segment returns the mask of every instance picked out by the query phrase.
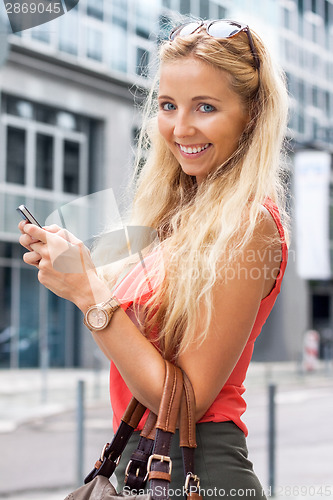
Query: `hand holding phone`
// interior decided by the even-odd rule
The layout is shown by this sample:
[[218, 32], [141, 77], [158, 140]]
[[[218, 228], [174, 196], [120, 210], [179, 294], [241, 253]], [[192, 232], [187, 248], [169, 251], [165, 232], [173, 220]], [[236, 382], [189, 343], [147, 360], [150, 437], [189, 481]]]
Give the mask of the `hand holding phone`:
[[34, 217], [25, 205], [21, 205], [15, 210], [17, 210], [23, 219], [30, 223], [42, 228], [42, 227], [35, 217]]

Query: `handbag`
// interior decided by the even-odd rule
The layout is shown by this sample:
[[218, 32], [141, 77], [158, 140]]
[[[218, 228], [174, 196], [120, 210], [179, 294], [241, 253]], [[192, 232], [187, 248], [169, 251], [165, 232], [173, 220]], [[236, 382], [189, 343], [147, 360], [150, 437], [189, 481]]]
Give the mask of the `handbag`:
[[[125, 487], [119, 494], [109, 480], [119, 462], [122, 453], [130, 437], [142, 418], [146, 408], [134, 398], [132, 398], [122, 418], [121, 423], [111, 442], [105, 445], [100, 456], [92, 470], [84, 480], [85, 484], [67, 496], [65, 500], [115, 500], [119, 497], [125, 497], [129, 500], [169, 500], [169, 484], [171, 480], [172, 462], [170, 455], [171, 440], [176, 428], [179, 416], [180, 445], [182, 454], [185, 481], [184, 486], [184, 493], [188, 500], [201, 500], [199, 478], [194, 472], [194, 451], [196, 447], [195, 406], [194, 392], [190, 381], [185, 373], [179, 368], [165, 360], [166, 372], [163, 391], [159, 409], [158, 416], [150, 412], [140, 436], [138, 447], [132, 454], [125, 472]], [[148, 493], [143, 492], [147, 480], [149, 480], [149, 488]]]

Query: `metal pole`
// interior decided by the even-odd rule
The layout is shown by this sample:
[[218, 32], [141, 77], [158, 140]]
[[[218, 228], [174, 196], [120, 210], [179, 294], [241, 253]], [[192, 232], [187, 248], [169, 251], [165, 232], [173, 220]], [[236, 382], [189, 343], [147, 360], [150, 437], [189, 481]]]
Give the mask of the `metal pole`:
[[84, 412], [84, 403], [85, 383], [83, 380], [79, 380], [77, 390], [77, 471], [76, 480], [77, 486], [81, 486], [83, 479], [84, 450], [84, 421], [85, 417]]
[[276, 438], [276, 409], [275, 404], [276, 384], [270, 383], [268, 387], [269, 391], [269, 403], [268, 426], [268, 453], [269, 461], [268, 459], [269, 468], [268, 475], [270, 492], [272, 497], [276, 496], [275, 495], [275, 460]]
[[48, 385], [49, 363], [49, 350], [48, 327], [48, 292], [45, 288], [40, 286], [39, 289], [39, 297], [40, 301], [39, 310], [39, 340], [40, 344], [39, 348], [40, 356], [41, 380], [41, 401], [44, 405], [48, 400]]

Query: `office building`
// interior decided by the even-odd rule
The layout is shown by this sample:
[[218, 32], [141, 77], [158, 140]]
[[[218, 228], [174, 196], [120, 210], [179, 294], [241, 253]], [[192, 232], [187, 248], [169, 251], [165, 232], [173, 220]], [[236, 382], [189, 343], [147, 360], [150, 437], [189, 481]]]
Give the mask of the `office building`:
[[[122, 196], [131, 171], [137, 133], [140, 126], [140, 114], [137, 108], [145, 91], [149, 88], [149, 77], [159, 34], [165, 33], [174, 12], [189, 13], [205, 19], [232, 17], [248, 23], [259, 30], [279, 57], [288, 77], [291, 111], [289, 135], [294, 148], [309, 147], [332, 152], [333, 66], [333, 2], [326, 0], [161, 0], [154, 2], [147, 0], [81, 0], [74, 9], [53, 21], [15, 34], [11, 33], [4, 5], [0, 12], [2, 20], [8, 31], [9, 54], [0, 71], [1, 112], [0, 131], [0, 288], [0, 368], [49, 366], [53, 367], [90, 366], [100, 362], [98, 351], [82, 323], [81, 313], [71, 304], [57, 297], [38, 284], [35, 271], [22, 262], [22, 250], [18, 242], [16, 207], [24, 202], [44, 223], [47, 216], [59, 208], [80, 198], [107, 188], [112, 189], [120, 212]], [[283, 289], [256, 350], [257, 359], [296, 359], [300, 355], [302, 336], [305, 329], [316, 325], [312, 304], [326, 304], [327, 324], [333, 320], [332, 284], [330, 280], [313, 283], [300, 278], [291, 259]]]

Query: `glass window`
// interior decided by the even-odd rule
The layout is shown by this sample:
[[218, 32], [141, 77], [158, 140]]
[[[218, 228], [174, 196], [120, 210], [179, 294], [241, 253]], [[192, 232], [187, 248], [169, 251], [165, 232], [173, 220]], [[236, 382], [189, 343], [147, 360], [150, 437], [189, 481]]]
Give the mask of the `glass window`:
[[113, 25], [110, 35], [110, 51], [109, 49], [110, 64], [112, 68], [118, 71], [127, 72], [127, 48], [128, 39], [126, 30], [121, 27], [117, 25]]
[[6, 112], [9, 114], [22, 117], [23, 118], [32, 119], [34, 112], [33, 106], [31, 102], [25, 101], [12, 96], [6, 96]]
[[330, 2], [327, 0], [325, 0], [324, 7], [324, 16], [325, 26], [327, 27], [329, 24], [329, 10]]
[[36, 186], [41, 188], [48, 189], [53, 189], [53, 168], [54, 146], [54, 141], [52, 136], [42, 134], [38, 132], [37, 136], [36, 159]]
[[313, 88], [312, 86], [312, 102], [313, 106], [317, 107], [318, 105], [318, 88], [314, 86]]
[[79, 169], [80, 151], [80, 147], [79, 143], [73, 141], [65, 140], [64, 143], [64, 163], [63, 184], [63, 188], [64, 192], [68, 193], [79, 194]]
[[59, 50], [67, 53], [73, 55], [77, 55], [78, 51], [78, 19], [77, 10], [73, 10], [70, 15], [64, 15], [59, 19], [60, 23], [59, 30]]
[[289, 128], [295, 131], [297, 127], [297, 117], [296, 110], [294, 109], [292, 110], [290, 110], [289, 117], [289, 122], [288, 124]]
[[[13, 332], [11, 325], [11, 271], [9, 267], [0, 267], [0, 308], [1, 312], [0, 319], [0, 368], [8, 368], [10, 364], [11, 336], [12, 338]], [[0, 242], [0, 254], [5, 257], [8, 253], [8, 246], [13, 246], [7, 243]]]
[[325, 37], [326, 41], [325, 45], [328, 50], [330, 50], [330, 33], [332, 32], [333, 20], [333, 4], [331, 3], [327, 0], [325, 0], [325, 11], [324, 15], [325, 27]]
[[65, 300], [60, 298], [54, 294], [48, 292], [48, 344], [50, 356], [50, 367], [62, 367], [66, 365], [66, 361], [65, 356], [67, 340], [66, 337], [66, 304]]
[[298, 33], [302, 38], [304, 35], [304, 19], [303, 15], [299, 13], [298, 18]]
[[112, 14], [112, 22], [117, 25], [122, 27], [123, 29], [127, 30], [127, 0], [114, 0], [112, 6], [113, 7]]
[[218, 18], [221, 19], [225, 19], [226, 17], [226, 8], [219, 5], [218, 8]]
[[191, 11], [191, 0], [180, 0], [180, 12], [183, 14], [189, 14]]
[[41, 105], [37, 105], [36, 108], [36, 120], [44, 123], [51, 124], [53, 124], [52, 125], [56, 123], [56, 110], [52, 108], [50, 108], [46, 106]]
[[305, 102], [305, 87], [304, 82], [303, 80], [299, 80], [298, 83], [298, 99], [299, 103], [303, 106]]
[[50, 43], [50, 34], [49, 27], [47, 23], [45, 24], [46, 23], [43, 24], [35, 27], [31, 29], [31, 37], [36, 40], [46, 43]]
[[103, 35], [101, 31], [90, 27], [87, 27], [87, 57], [98, 61], [102, 61], [103, 57]]
[[209, 19], [209, 1], [205, 0], [200, 0], [200, 17], [204, 19]]
[[299, 46], [298, 47], [299, 60], [298, 62], [300, 67], [303, 68], [305, 67], [305, 52], [303, 48]]
[[87, 0], [87, 15], [103, 21], [103, 0]]
[[35, 199], [34, 202], [34, 213], [41, 224], [42, 225], [44, 225], [47, 218], [54, 210], [54, 204], [55, 202], [51, 200], [39, 199]]
[[283, 23], [285, 28], [290, 29], [291, 27], [291, 14], [289, 9], [285, 8], [283, 8]]
[[39, 282], [38, 282], [35, 270], [24, 267], [20, 269], [20, 306], [19, 317], [20, 321], [19, 334], [19, 365], [21, 368], [26, 367], [37, 367], [39, 363]]
[[149, 52], [139, 47], [137, 49], [136, 71], [137, 74], [141, 76], [146, 77], [148, 76], [149, 53]]
[[141, 37], [148, 39], [153, 28], [153, 20], [154, 8], [152, 3], [147, 0], [139, 0], [141, 1], [136, 3], [136, 34]]
[[[21, 218], [16, 209], [19, 205], [26, 203], [26, 198], [24, 195], [20, 195], [12, 193], [1, 193], [3, 211], [0, 211], [0, 230], [7, 233], [11, 233], [17, 236], [17, 224]], [[19, 248], [23, 248], [20, 245]]]
[[332, 100], [331, 95], [329, 91], [325, 91], [325, 104], [326, 114], [329, 118], [331, 115], [331, 104]]
[[70, 130], [77, 130], [78, 126], [77, 128], [76, 117], [72, 114], [67, 112], [61, 111], [60, 110], [57, 114], [57, 125], [62, 128], [64, 128]]
[[25, 165], [26, 161], [25, 157], [26, 145], [26, 131], [22, 129], [10, 126], [8, 126], [7, 131], [7, 161], [6, 168], [7, 166], [6, 178], [7, 182], [19, 184], [25, 184]]
[[68, 11], [70, 11], [72, 9], [78, 4], [79, 0], [64, 0], [67, 10]]
[[299, 113], [298, 118], [298, 128], [299, 132], [303, 134], [305, 131], [305, 124], [304, 117], [303, 113]]

